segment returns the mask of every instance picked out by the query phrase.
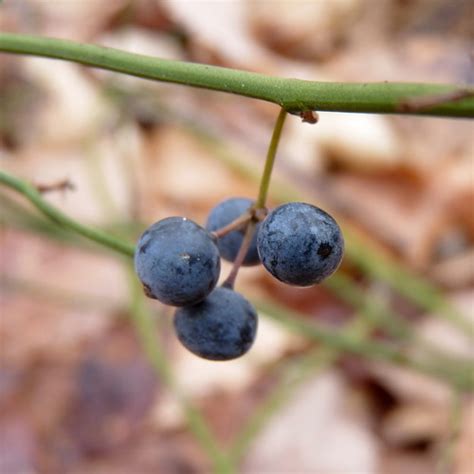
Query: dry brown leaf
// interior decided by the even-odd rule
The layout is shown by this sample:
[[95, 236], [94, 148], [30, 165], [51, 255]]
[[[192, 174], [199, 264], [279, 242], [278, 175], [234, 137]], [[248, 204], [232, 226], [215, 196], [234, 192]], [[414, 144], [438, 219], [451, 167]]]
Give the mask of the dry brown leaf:
[[[467, 358], [474, 358], [474, 348], [471, 340], [469, 336], [461, 331], [451, 323], [433, 315], [430, 315], [420, 323], [416, 331], [420, 338], [428, 341], [433, 345], [455, 356]], [[466, 322], [474, 326], [474, 291], [465, 291], [449, 295], [449, 300], [452, 305]]]
[[320, 122], [314, 128], [314, 140], [320, 144], [322, 151], [328, 155], [328, 159], [333, 160], [348, 169], [355, 170], [375, 171], [388, 169], [392, 169], [402, 162], [404, 147], [402, 141], [386, 118], [382, 116], [361, 114], [354, 116], [354, 114], [320, 112]]
[[[268, 60], [266, 55], [246, 29], [245, 5], [242, 0], [230, 2], [201, 2], [197, 1], [181, 2], [167, 0], [163, 2], [169, 10], [173, 18], [186, 29], [192, 40], [198, 47], [195, 53], [204, 54], [211, 49], [236, 64], [240, 64], [246, 67], [253, 64], [259, 64], [263, 66]], [[201, 58], [202, 62], [207, 62], [205, 58]]]
[[433, 459], [424, 452], [420, 453], [415, 451], [395, 449], [384, 449], [381, 453], [381, 457], [379, 467], [379, 472], [385, 474], [399, 474], [403, 473], [418, 474], [433, 474], [437, 467]]
[[379, 381], [384, 386], [399, 399], [405, 402], [411, 402], [431, 404], [437, 404], [443, 410], [447, 410], [450, 405], [452, 395], [449, 387], [442, 383], [430, 377], [389, 364], [378, 362], [370, 364], [370, 370]]
[[450, 414], [448, 410], [440, 410], [440, 406], [436, 404], [418, 403], [407, 403], [399, 406], [390, 412], [383, 420], [381, 429], [384, 440], [393, 446], [403, 447], [428, 443], [441, 439], [445, 433]]
[[461, 427], [458, 440], [457, 441], [454, 452], [454, 474], [465, 474], [473, 472], [474, 466], [474, 400], [471, 399], [465, 406], [463, 414]]
[[294, 58], [308, 60], [324, 60], [331, 56], [346, 38], [349, 27], [355, 22], [366, 2], [365, 0], [334, 0], [330, 2], [309, 2], [300, 0], [291, 2], [278, 2], [273, 9], [265, 2], [246, 2], [246, 12], [250, 27], [256, 36], [264, 45], [281, 54]]
[[13, 474], [17, 473], [26, 474], [34, 474], [36, 472], [36, 459], [38, 451], [38, 440], [30, 423], [21, 416], [11, 416], [1, 420], [0, 435], [0, 472], [7, 474]]
[[45, 103], [37, 117], [35, 144], [37, 148], [40, 144], [57, 145], [66, 144], [70, 146], [75, 142], [82, 140], [87, 136], [91, 136], [96, 130], [97, 124], [109, 119], [113, 112], [93, 82], [88, 79], [77, 64], [59, 61], [52, 62], [41, 58], [22, 58], [23, 62], [27, 72], [28, 78], [44, 91]]
[[[130, 26], [106, 32], [97, 38], [96, 42], [101, 45], [125, 51], [164, 59], [177, 60], [183, 60], [185, 59], [182, 49], [174, 38], [163, 34], [159, 31], [151, 31], [147, 29], [134, 26]], [[134, 89], [151, 91], [152, 94], [158, 94], [158, 96], [178, 95], [183, 94], [186, 96], [190, 93], [187, 89], [181, 88], [158, 81], [145, 81], [140, 78], [103, 70], [98, 70], [94, 73], [100, 78], [108, 83], [124, 88], [126, 92], [131, 93]]]
[[[40, 29], [40, 33], [46, 36], [59, 37], [78, 40], [82, 40], [91, 36], [105, 24], [112, 17], [126, 5], [126, 0], [110, 0], [106, 2], [97, 1], [75, 2], [45, 2], [41, 0], [31, 0], [28, 2], [20, 2], [23, 4], [28, 3], [28, 8], [20, 9], [16, 10], [18, 15], [27, 15], [33, 11], [35, 12], [36, 28]], [[30, 34], [31, 32], [31, 22], [30, 24]]]
[[38, 293], [44, 292], [43, 298], [36, 300], [34, 296], [28, 297], [23, 292], [7, 293], [5, 289], [2, 298], [2, 312], [0, 328], [4, 361], [10, 363], [27, 364], [30, 358], [45, 355], [60, 357], [78, 349], [80, 343], [93, 335], [100, 333], [110, 325], [111, 319], [104, 310], [109, 304], [109, 308], [117, 307], [127, 294], [122, 266], [118, 261], [105, 257], [86, 253], [82, 251], [67, 251], [36, 237], [25, 236], [18, 232], [10, 231], [3, 236], [2, 247], [5, 257], [2, 261], [1, 272], [13, 282], [32, 284], [38, 287]]
[[345, 408], [346, 388], [341, 378], [332, 372], [327, 372], [306, 383], [298, 389], [291, 399], [273, 418], [258, 437], [250, 451], [244, 464], [243, 473], [266, 472], [361, 472], [368, 474], [377, 472], [377, 441], [360, 419], [354, 414], [350, 415]]
[[444, 259], [440, 262], [432, 266], [430, 273], [434, 280], [444, 287], [453, 289], [457, 288], [474, 287], [474, 249], [469, 249], [453, 256]]
[[84, 454], [98, 454], [107, 452], [119, 446], [126, 446], [127, 441], [136, 433], [147, 416], [156, 395], [157, 383], [156, 374], [146, 359], [129, 326], [122, 328], [114, 328], [102, 337], [97, 339], [84, 348], [82, 356], [74, 373], [74, 390], [71, 403], [64, 421], [65, 436]]
[[[223, 164], [216, 161], [195, 137], [184, 130], [171, 126], [159, 128], [150, 136], [145, 153], [144, 161], [142, 165], [140, 185], [142, 209], [142, 215], [148, 220], [156, 220], [171, 215], [184, 215], [197, 220], [204, 219], [208, 211], [221, 199], [228, 197], [231, 189], [233, 194], [239, 195], [242, 188], [236, 187], [236, 179], [232, 172]], [[196, 215], [196, 209], [204, 209], [205, 214], [200, 217]]]

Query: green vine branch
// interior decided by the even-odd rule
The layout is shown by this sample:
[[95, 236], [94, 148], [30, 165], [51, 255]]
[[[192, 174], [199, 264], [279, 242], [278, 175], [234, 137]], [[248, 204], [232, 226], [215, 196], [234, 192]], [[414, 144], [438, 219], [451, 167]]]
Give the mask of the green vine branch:
[[441, 363], [433, 358], [429, 360], [411, 357], [395, 346], [386, 343], [374, 341], [367, 342], [360, 337], [355, 337], [305, 321], [302, 315], [292, 312], [276, 304], [260, 301], [254, 301], [255, 307], [290, 330], [311, 340], [339, 350], [370, 359], [389, 362], [404, 367], [408, 368], [443, 381], [455, 387], [460, 391], [471, 391], [474, 386], [474, 375], [472, 371], [472, 364], [459, 366], [452, 364]]
[[[409, 114], [474, 118], [474, 100], [471, 89], [461, 86], [444, 84], [400, 83], [381, 82], [377, 83], [359, 83], [319, 82], [276, 77], [245, 71], [200, 64], [162, 59], [89, 44], [84, 44], [60, 39], [4, 33], [0, 33], [0, 52], [39, 56], [76, 62], [85, 65], [127, 74], [148, 79], [185, 85], [230, 93], [275, 103], [290, 112], [304, 112], [310, 110], [346, 112]], [[423, 107], [406, 107], [407, 103], [423, 103]], [[462, 90], [463, 94], [459, 97], [458, 90]], [[436, 101], [437, 96], [443, 100]]]
[[116, 251], [126, 256], [133, 257], [134, 253], [134, 245], [127, 243], [100, 230], [83, 225], [72, 219], [50, 204], [44, 199], [39, 191], [32, 185], [18, 178], [1, 171], [0, 172], [0, 183], [22, 194], [40, 211], [55, 223], [67, 229], [77, 233], [104, 246]]
[[[406, 320], [392, 309], [388, 303], [378, 296], [369, 291], [364, 291], [361, 287], [357, 285], [346, 275], [341, 272], [339, 272], [324, 282], [324, 286], [336, 294], [338, 298], [345, 302], [358, 311], [367, 319], [372, 321], [392, 338], [396, 340], [402, 340], [404, 344], [410, 343], [419, 349], [426, 352], [428, 356], [432, 356], [438, 358], [438, 360], [444, 359], [448, 362], [453, 360], [453, 356], [449, 355], [444, 351], [440, 350], [437, 345], [422, 337], [413, 330], [412, 324]], [[454, 358], [456, 364], [471, 363], [471, 361]]]

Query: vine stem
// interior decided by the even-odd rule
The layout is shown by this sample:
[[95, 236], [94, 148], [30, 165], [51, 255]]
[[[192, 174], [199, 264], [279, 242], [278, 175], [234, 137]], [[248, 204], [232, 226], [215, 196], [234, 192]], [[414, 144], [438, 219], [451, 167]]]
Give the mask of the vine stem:
[[247, 225], [243, 240], [234, 262], [232, 269], [222, 286], [233, 289], [238, 272], [244, 260], [250, 246], [253, 235], [255, 231], [255, 224], [251, 219]]
[[264, 169], [260, 183], [259, 192], [255, 205], [256, 210], [265, 207], [271, 176], [276, 155], [276, 153], [287, 114], [286, 110], [282, 108], [280, 111], [275, 124], [271, 140], [267, 153]]
[[255, 306], [269, 317], [284, 325], [287, 329], [303, 335], [307, 338], [330, 346], [349, 353], [380, 361], [390, 362], [400, 366], [405, 367], [441, 380], [462, 392], [471, 391], [474, 386], [474, 375], [469, 367], [459, 367], [453, 364], [448, 367], [443, 362], [442, 366], [435, 358], [427, 361], [411, 357], [393, 345], [376, 341], [366, 342], [357, 337], [348, 337], [347, 335], [320, 325], [313, 324], [306, 322], [302, 316], [294, 312], [290, 312], [278, 305], [260, 301], [253, 301]]
[[451, 93], [457, 99], [456, 91], [467, 87], [450, 84], [396, 83], [383, 82], [369, 83], [320, 82], [276, 77], [245, 71], [194, 63], [167, 60], [94, 45], [52, 38], [5, 33], [0, 33], [0, 51], [9, 53], [32, 55], [65, 60], [144, 78], [225, 92], [272, 102], [291, 112], [303, 112], [311, 110], [345, 112], [376, 113], [390, 113], [420, 115], [462, 117], [474, 118], [474, 98], [469, 96], [456, 100], [435, 102], [428, 107], [402, 107], [407, 103], [423, 101], [423, 97], [449, 97]]
[[38, 209], [50, 219], [56, 223], [85, 237], [129, 257], [133, 257], [135, 250], [134, 245], [128, 243], [100, 230], [85, 226], [74, 220], [69, 217], [56, 208], [52, 206], [44, 199], [39, 191], [32, 185], [18, 178], [1, 171], [0, 172], [0, 183], [22, 194]]
[[[371, 292], [362, 290], [351, 281], [348, 276], [340, 272], [323, 282], [324, 286], [334, 292], [338, 297], [363, 313], [368, 319], [376, 321], [380, 329], [387, 333], [391, 337], [398, 340], [402, 339], [405, 343], [410, 342], [418, 349], [425, 351], [428, 356], [437, 357], [439, 360], [444, 359], [448, 361], [453, 359], [453, 356], [447, 353], [428, 340], [417, 335], [411, 324], [398, 314], [391, 309], [387, 304]], [[458, 364], [461, 364], [461, 360], [458, 360]]]

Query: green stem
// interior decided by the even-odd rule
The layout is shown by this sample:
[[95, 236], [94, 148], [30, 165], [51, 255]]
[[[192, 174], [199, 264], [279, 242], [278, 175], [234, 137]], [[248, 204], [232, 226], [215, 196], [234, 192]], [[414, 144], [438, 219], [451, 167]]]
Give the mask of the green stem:
[[61, 226], [73, 231], [87, 238], [127, 256], [133, 257], [134, 253], [134, 246], [108, 234], [102, 231], [85, 226], [67, 216], [44, 200], [42, 196], [34, 186], [20, 179], [0, 171], [0, 183], [22, 194], [39, 210], [50, 219]]
[[241, 229], [243, 227], [251, 220], [252, 216], [250, 212], [246, 212], [241, 215], [227, 225], [223, 227], [212, 232], [213, 236], [218, 239], [226, 235], [235, 230]]
[[467, 359], [458, 358], [445, 352], [429, 341], [418, 335], [411, 325], [405, 319], [395, 312], [384, 302], [378, 297], [371, 292], [367, 293], [363, 290], [348, 277], [341, 272], [339, 272], [324, 282], [324, 286], [328, 288], [344, 301], [348, 303], [368, 319], [373, 321], [378, 327], [386, 332], [390, 336], [396, 339], [400, 339], [404, 344], [410, 343], [415, 347], [425, 352], [427, 357], [431, 356], [437, 358], [440, 362], [444, 360], [448, 364], [452, 363], [460, 365], [470, 363]]
[[443, 360], [441, 364], [437, 359], [421, 360], [409, 357], [397, 347], [382, 342], [362, 340], [358, 337], [350, 337], [337, 331], [325, 328], [320, 325], [313, 324], [306, 322], [302, 316], [295, 313], [291, 313], [277, 305], [261, 302], [254, 302], [255, 306], [268, 316], [284, 325], [288, 329], [300, 334], [309, 339], [328, 345], [337, 349], [371, 359], [387, 361], [403, 367], [406, 367], [436, 378], [463, 391], [473, 390], [474, 384], [474, 375], [468, 366], [457, 367], [451, 364], [447, 366]]
[[265, 205], [269, 187], [272, 172], [277, 150], [281, 135], [282, 130], [287, 114], [286, 110], [282, 108], [280, 111], [275, 124], [271, 140], [267, 153], [264, 169], [260, 182], [259, 193], [255, 205], [255, 209], [263, 208]]
[[389, 308], [384, 305], [372, 294], [364, 291], [347, 276], [340, 272], [338, 272], [322, 284], [341, 299], [362, 313], [362, 315], [376, 323], [377, 327], [383, 330], [393, 338], [406, 340], [411, 338], [413, 334], [413, 329], [408, 323], [404, 323], [403, 319], [398, 315], [392, 312]]
[[0, 37], [0, 51], [16, 54], [26, 54], [66, 60], [139, 77], [231, 93], [272, 102], [289, 111], [297, 112], [310, 110], [348, 112], [413, 114], [474, 118], [474, 101], [472, 97], [434, 104], [430, 107], [420, 109], [404, 108], [400, 106], [406, 103], [427, 96], [437, 96], [444, 97], [457, 91], [461, 86], [445, 84], [395, 83], [354, 83], [320, 82], [275, 77], [244, 71], [207, 65], [167, 60], [131, 53], [110, 48], [58, 39], [14, 34], [2, 33]]
[[127, 265], [127, 273], [131, 294], [130, 312], [132, 316], [136, 331], [146, 354], [153, 367], [164, 383], [178, 400], [184, 412], [188, 426], [214, 465], [214, 472], [221, 474], [232, 474], [235, 470], [230, 461], [218, 445], [205, 420], [199, 411], [181, 392], [174, 380], [171, 367], [156, 338], [152, 315], [146, 304], [142, 289], [131, 268]]
[[346, 247], [346, 255], [367, 274], [378, 280], [386, 281], [401, 294], [435, 315], [448, 321], [459, 328], [469, 339], [474, 339], [474, 325], [446, 300], [443, 294], [429, 282], [411, 273], [385, 256], [380, 255], [374, 260], [374, 253], [368, 246], [363, 244], [362, 239], [353, 232], [343, 229], [346, 240], [350, 240], [351, 245]]

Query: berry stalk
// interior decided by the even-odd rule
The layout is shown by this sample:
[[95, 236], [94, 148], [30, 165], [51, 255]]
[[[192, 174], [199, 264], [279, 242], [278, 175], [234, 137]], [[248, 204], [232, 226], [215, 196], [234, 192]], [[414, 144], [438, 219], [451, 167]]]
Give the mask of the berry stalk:
[[236, 257], [231, 271], [222, 286], [233, 289], [238, 272], [247, 254], [253, 235], [255, 231], [255, 222], [252, 220], [250, 220], [247, 225], [243, 241]]
[[252, 216], [250, 212], [246, 212], [231, 222], [227, 225], [216, 230], [211, 232], [214, 237], [218, 239], [226, 235], [235, 230], [238, 230], [243, 227], [251, 220]]
[[254, 208], [259, 209], [264, 207], [266, 202], [272, 172], [277, 150], [281, 135], [282, 130], [287, 114], [286, 110], [282, 108], [277, 118], [274, 128], [270, 144], [267, 153], [264, 170], [261, 178], [258, 196]]

